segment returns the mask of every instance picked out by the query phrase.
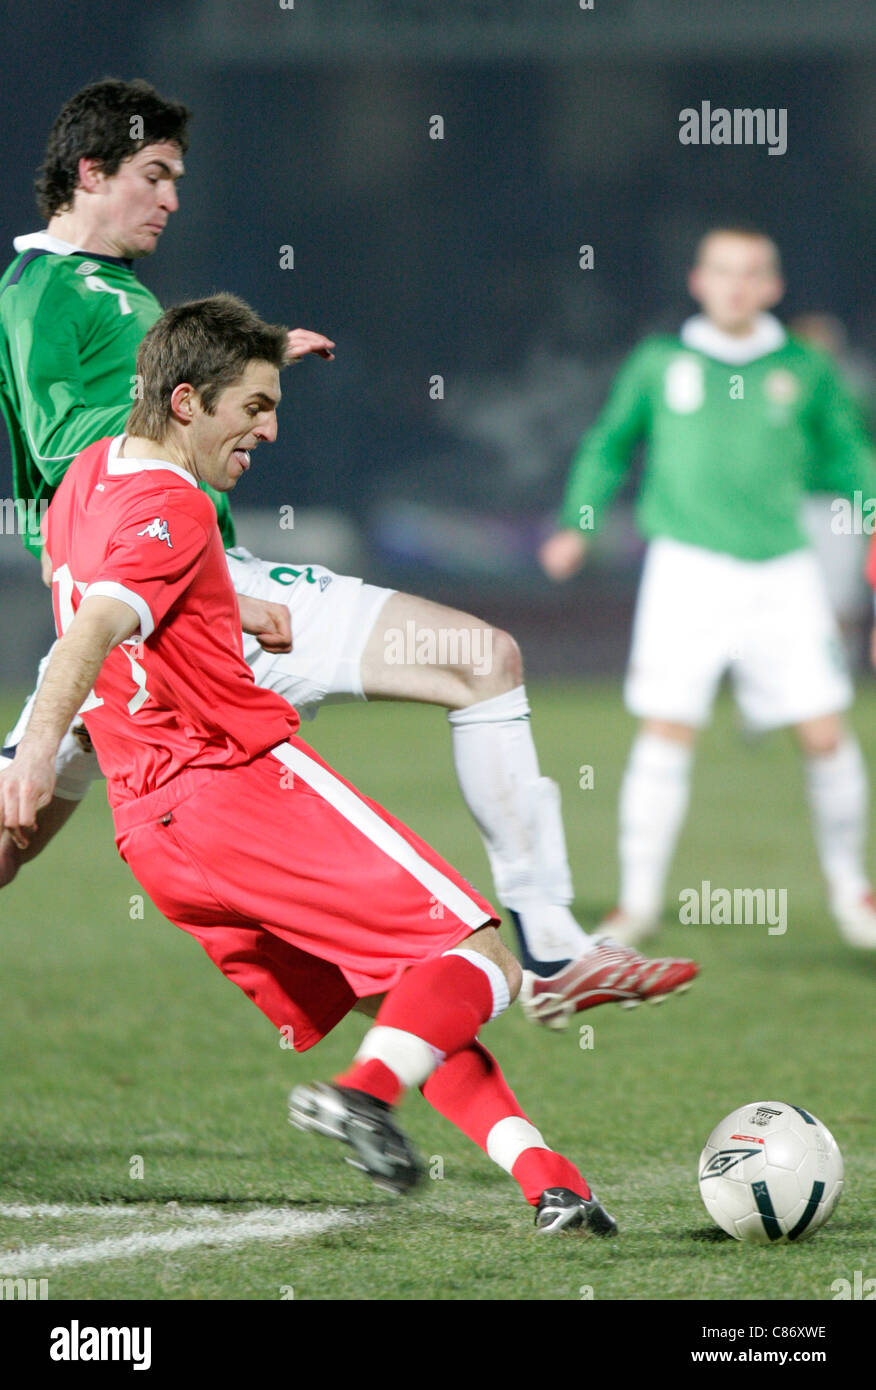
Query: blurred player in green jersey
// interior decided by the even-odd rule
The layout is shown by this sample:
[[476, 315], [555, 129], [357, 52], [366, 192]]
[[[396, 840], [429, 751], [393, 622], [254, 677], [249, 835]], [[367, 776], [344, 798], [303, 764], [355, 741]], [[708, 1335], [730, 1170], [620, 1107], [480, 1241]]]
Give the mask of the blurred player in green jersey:
[[865, 865], [868, 783], [859, 746], [841, 715], [854, 699], [839, 634], [800, 516], [805, 488], [876, 497], [876, 471], [871, 443], [832, 362], [823, 352], [790, 336], [770, 312], [784, 293], [778, 250], [766, 234], [720, 227], [702, 238], [689, 279], [690, 292], [703, 311], [685, 322], [678, 336], [652, 336], [626, 359], [600, 418], [578, 446], [557, 530], [542, 546], [539, 559], [550, 578], [565, 581], [581, 567], [587, 551], [587, 532], [599, 524], [626, 475], [636, 445], [644, 441], [648, 452], [637, 507], [638, 524], [649, 542], [637, 603], [625, 692], [628, 709], [641, 720], [622, 784], [619, 817], [620, 903], [606, 923], [618, 939], [637, 943], [655, 930], [662, 912], [666, 877], [688, 804], [695, 735], [708, 720], [719, 681], [729, 671], [742, 716], [753, 731], [792, 726], [802, 752], [817, 846], [833, 912], [844, 939], [861, 948], [876, 948], [876, 905]]
[[[602, 1002], [634, 1003], [673, 992], [697, 974], [692, 961], [647, 960], [634, 950], [582, 931], [570, 910], [572, 891], [557, 786], [539, 772], [519, 649], [511, 636], [470, 615], [330, 571], [317, 563], [264, 561], [235, 546], [227, 499], [214, 497], [244, 627], [243, 652], [257, 683], [284, 696], [304, 718], [312, 718], [324, 700], [407, 699], [447, 707], [459, 786], [484, 838], [500, 901], [516, 924], [526, 976], [525, 1007], [533, 1020], [561, 1027], [572, 1013]], [[133, 261], [151, 253], [176, 207], [189, 112], [162, 99], [148, 84], [105, 81], [85, 88], [69, 101], [53, 127], [37, 189], [47, 229], [16, 241], [18, 255], [0, 282], [0, 394], [12, 441], [16, 495], [22, 502], [48, 500], [76, 452], [103, 436], [122, 434], [137, 386], [136, 348], [161, 308], [135, 277]], [[23, 861], [36, 855], [67, 819], [100, 769], [75, 729], [61, 743], [54, 800], [42, 813], [37, 833], [24, 852], [5, 835], [0, 840], [0, 885], [10, 881]], [[288, 356], [333, 355], [331, 339], [303, 330], [292, 330]], [[5, 743], [4, 758], [10, 761], [29, 718], [30, 701]], [[415, 633], [399, 652], [398, 634]], [[27, 541], [38, 552], [39, 535]]]

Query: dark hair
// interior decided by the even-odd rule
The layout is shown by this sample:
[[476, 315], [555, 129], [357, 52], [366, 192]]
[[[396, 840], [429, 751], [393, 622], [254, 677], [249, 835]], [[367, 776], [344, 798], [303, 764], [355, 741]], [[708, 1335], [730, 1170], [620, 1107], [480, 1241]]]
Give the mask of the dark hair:
[[129, 82], [107, 78], [83, 88], [67, 102], [56, 119], [49, 134], [43, 163], [34, 182], [39, 211], [47, 220], [70, 204], [79, 180], [78, 165], [81, 158], [98, 159], [105, 174], [111, 176], [116, 173], [121, 163], [147, 145], [174, 141], [184, 153], [188, 147], [187, 126], [192, 114], [183, 104], [163, 99], [151, 84], [139, 79]]
[[170, 398], [177, 385], [186, 381], [197, 390], [205, 412], [212, 415], [221, 392], [241, 377], [250, 361], [265, 361], [279, 369], [286, 364], [287, 328], [264, 323], [246, 303], [231, 294], [221, 294], [169, 308], [146, 334], [137, 353], [137, 397], [126, 426], [128, 433], [163, 442], [171, 416]]

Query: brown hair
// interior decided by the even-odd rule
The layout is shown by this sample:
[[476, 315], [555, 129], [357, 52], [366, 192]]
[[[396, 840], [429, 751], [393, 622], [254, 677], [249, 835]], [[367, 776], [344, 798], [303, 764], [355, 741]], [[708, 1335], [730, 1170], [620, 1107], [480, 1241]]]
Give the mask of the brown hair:
[[196, 389], [205, 412], [212, 415], [220, 393], [242, 376], [250, 360], [265, 361], [279, 369], [284, 366], [288, 331], [284, 326], [265, 324], [245, 302], [230, 294], [221, 294], [169, 308], [147, 333], [138, 350], [136, 366], [138, 396], [128, 418], [126, 432], [162, 443], [171, 418], [170, 398], [177, 385], [186, 381]]

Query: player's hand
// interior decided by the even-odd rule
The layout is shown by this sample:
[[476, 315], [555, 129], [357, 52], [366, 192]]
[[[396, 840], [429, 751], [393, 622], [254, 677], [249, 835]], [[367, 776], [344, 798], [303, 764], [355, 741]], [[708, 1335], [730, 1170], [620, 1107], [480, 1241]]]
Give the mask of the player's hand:
[[587, 550], [587, 541], [580, 532], [572, 529], [564, 529], [554, 533], [542, 544], [537, 553], [538, 560], [548, 577], [557, 582], [566, 581], [579, 571], [583, 564]]
[[36, 832], [37, 813], [51, 801], [55, 784], [54, 761], [28, 754], [24, 741], [18, 748], [12, 765], [0, 773], [0, 830], [6, 830], [17, 847], [23, 850], [27, 848], [31, 836]]
[[292, 650], [292, 638], [290, 613], [285, 605], [238, 594], [242, 630], [247, 633], [255, 636], [264, 650], [274, 653], [284, 653]]
[[335, 343], [322, 334], [305, 329], [299, 328], [288, 332], [287, 338], [286, 359], [290, 362], [295, 362], [309, 354], [315, 354], [329, 361], [334, 360], [334, 351]]

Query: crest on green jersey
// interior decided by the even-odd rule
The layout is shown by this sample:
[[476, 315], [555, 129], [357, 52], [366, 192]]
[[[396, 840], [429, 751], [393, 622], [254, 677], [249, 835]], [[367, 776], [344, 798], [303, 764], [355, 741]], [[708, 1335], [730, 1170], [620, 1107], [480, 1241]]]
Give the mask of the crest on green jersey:
[[698, 358], [687, 354], [674, 357], [666, 369], [664, 380], [664, 392], [667, 406], [676, 413], [683, 414], [692, 413], [702, 407], [705, 399], [705, 386], [703, 366]]

